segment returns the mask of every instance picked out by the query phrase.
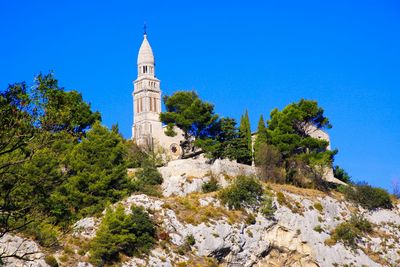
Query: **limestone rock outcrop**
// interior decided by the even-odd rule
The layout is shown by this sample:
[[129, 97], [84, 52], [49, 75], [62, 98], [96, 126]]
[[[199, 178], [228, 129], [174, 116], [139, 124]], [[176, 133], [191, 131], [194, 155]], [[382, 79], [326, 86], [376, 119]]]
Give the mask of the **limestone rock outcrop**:
[[[205, 266], [204, 262], [210, 259], [224, 266], [236, 267], [241, 266], [358, 266], [400, 266], [400, 205], [397, 201], [392, 210], [367, 211], [344, 200], [340, 193], [329, 193], [308, 189], [302, 189], [287, 185], [269, 185], [275, 211], [272, 217], [267, 218], [260, 213], [252, 211], [243, 211], [236, 213], [223, 206], [215, 193], [201, 194], [201, 184], [214, 176], [224, 187], [236, 176], [241, 174], [250, 175], [256, 173], [253, 167], [220, 160], [210, 165], [203, 160], [176, 160], [159, 169], [164, 179], [162, 187], [164, 197], [153, 197], [142, 194], [134, 194], [112, 205], [123, 205], [128, 214], [132, 205], [140, 206], [148, 211], [151, 218], [156, 222], [160, 236], [157, 244], [146, 257], [123, 258], [122, 266], [160, 266], [164, 267], [177, 266], [179, 262], [184, 266]], [[357, 247], [353, 248], [348, 247], [339, 242], [333, 243], [326, 242], [331, 236], [331, 231], [340, 224], [350, 219], [352, 214], [363, 214], [373, 225], [374, 233], [357, 239]], [[102, 218], [89, 217], [75, 223], [72, 236], [81, 240], [91, 240], [95, 235]], [[29, 239], [21, 252], [34, 252], [28, 265], [13, 261], [11, 266], [46, 266], [40, 247]], [[16, 249], [23, 242], [21, 237], [7, 235], [0, 239], [0, 251]], [[251, 212], [255, 217], [251, 220], [247, 220]], [[88, 266], [83, 262], [79, 262], [80, 266]], [[193, 241], [188, 245], [188, 236]], [[277, 192], [281, 195], [278, 202]]]
[[4, 265], [4, 266], [27, 267], [48, 267], [49, 265], [44, 261], [45, 255], [37, 243], [31, 240], [14, 235], [10, 234], [6, 234], [0, 238], [0, 255], [7, 256], [15, 255], [17, 257], [7, 257], [2, 259], [2, 265], [0, 262], [0, 266]]
[[229, 182], [229, 178], [235, 177], [239, 175], [255, 175], [256, 171], [255, 167], [226, 160], [217, 160], [211, 164], [207, 163], [207, 160], [200, 156], [198, 159], [182, 159], [168, 162], [166, 166], [159, 168], [159, 171], [165, 179], [162, 185], [163, 191], [163, 195], [166, 197], [173, 195], [180, 195], [178, 196], [186, 195], [193, 192], [197, 192], [201, 191], [201, 185], [212, 177], [216, 178], [222, 186], [226, 186]]

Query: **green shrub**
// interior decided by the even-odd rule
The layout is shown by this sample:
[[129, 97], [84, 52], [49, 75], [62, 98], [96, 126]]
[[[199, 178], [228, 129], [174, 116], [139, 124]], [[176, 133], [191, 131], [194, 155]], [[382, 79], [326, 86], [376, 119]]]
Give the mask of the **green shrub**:
[[159, 197], [162, 195], [159, 189], [158, 185], [160, 185], [163, 181], [162, 175], [158, 171], [154, 163], [149, 158], [142, 163], [142, 167], [136, 174], [131, 184], [132, 186], [132, 191], [141, 192], [148, 195]]
[[160, 184], [164, 181], [163, 180], [162, 176], [154, 165], [150, 162], [145, 161], [147, 162], [144, 162], [141, 170], [137, 172], [136, 177], [137, 179], [147, 185], [156, 185]]
[[140, 192], [144, 194], [157, 197], [161, 197], [162, 195], [159, 186], [152, 185], [146, 184], [145, 183], [141, 181], [136, 179], [137, 180], [132, 181], [132, 190], [135, 192]]
[[41, 221], [43, 222], [34, 222], [30, 224], [26, 230], [26, 234], [33, 235], [35, 239], [41, 246], [46, 247], [53, 247], [58, 245], [58, 241], [57, 239], [58, 233], [57, 228], [53, 225], [46, 221]]
[[238, 176], [231, 185], [220, 191], [219, 197], [224, 205], [226, 204], [231, 209], [239, 209], [243, 207], [254, 207], [261, 199], [263, 193], [263, 189], [261, 183], [254, 177], [242, 176]]
[[286, 204], [286, 200], [285, 195], [281, 192], [277, 192], [277, 201], [280, 205], [284, 205]]
[[340, 224], [333, 230], [331, 238], [336, 241], [340, 241], [346, 245], [353, 247], [356, 245], [356, 240], [360, 235], [360, 231], [350, 223], [348, 222], [344, 222]]
[[388, 208], [388, 209], [392, 208], [392, 204], [391, 200], [390, 195], [386, 190], [379, 188], [373, 187], [365, 183], [357, 184], [358, 185], [350, 186], [346, 187], [344, 194], [347, 199], [356, 203], [367, 209], [371, 210], [379, 208]]
[[273, 204], [273, 200], [272, 197], [268, 196], [269, 195], [264, 195], [263, 199], [260, 206], [259, 211], [267, 218], [272, 218], [276, 209]]
[[316, 225], [318, 226], [315, 226], [313, 230], [319, 233], [323, 232], [323, 227], [322, 229], [321, 225]]
[[132, 206], [131, 210], [132, 214], [125, 214], [123, 206], [118, 206], [114, 211], [108, 210], [97, 232], [96, 237], [91, 241], [90, 259], [93, 264], [102, 266], [106, 263], [111, 263], [119, 260], [119, 253], [122, 253], [128, 256], [137, 255], [149, 251], [155, 241], [155, 227], [148, 214], [141, 207]]
[[253, 213], [250, 213], [246, 218], [246, 224], [248, 225], [252, 225], [256, 223], [256, 219]]
[[363, 217], [359, 215], [355, 215], [351, 217], [349, 222], [362, 232], [365, 233], [370, 233], [373, 231], [372, 226], [372, 225], [368, 220]]
[[202, 189], [203, 193], [207, 193], [217, 191], [219, 190], [220, 186], [218, 183], [218, 182], [213, 176], [208, 182], [204, 182], [202, 185]]
[[336, 188], [337, 191], [341, 193], [345, 194], [346, 191], [348, 187], [347, 185], [338, 185]]
[[188, 246], [192, 246], [194, 245], [196, 241], [193, 235], [191, 234], [187, 236], [186, 235], [185, 242]]
[[47, 255], [44, 259], [47, 264], [51, 267], [57, 267], [59, 266], [57, 261], [55, 257], [51, 255]]
[[337, 165], [333, 167], [334, 177], [346, 183], [350, 183], [351, 182], [351, 178], [345, 170]]
[[370, 222], [366, 219], [361, 216], [352, 216], [350, 220], [346, 222], [341, 223], [335, 228], [331, 234], [332, 239], [335, 241], [340, 241], [346, 245], [353, 247], [357, 246], [356, 245], [356, 241], [367, 233], [372, 233], [372, 226]]
[[314, 204], [314, 208], [320, 212], [324, 211], [323, 210], [323, 207], [321, 203], [319, 202], [315, 202]]

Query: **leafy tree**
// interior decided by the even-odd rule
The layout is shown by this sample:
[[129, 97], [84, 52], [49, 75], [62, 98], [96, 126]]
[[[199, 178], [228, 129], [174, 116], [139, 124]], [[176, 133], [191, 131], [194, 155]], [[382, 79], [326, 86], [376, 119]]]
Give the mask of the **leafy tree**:
[[325, 140], [315, 138], [311, 137], [312, 132], [321, 129], [331, 128], [328, 118], [324, 116], [324, 112], [322, 108], [318, 106], [317, 101], [305, 100], [303, 99], [296, 103], [293, 103], [287, 106], [281, 111], [274, 109], [271, 113], [267, 129], [267, 143], [278, 149], [281, 154], [285, 171], [285, 177], [284, 181], [298, 186], [307, 187], [316, 187], [324, 189], [328, 186], [323, 179], [326, 168], [332, 166], [333, 158], [338, 150], [331, 151], [327, 149], [329, 143]]
[[195, 92], [188, 92], [180, 91], [169, 97], [164, 97], [164, 101], [167, 111], [160, 115], [161, 121], [167, 125], [165, 133], [170, 136], [175, 136], [174, 126], [178, 126], [183, 132], [184, 141], [180, 144], [184, 153], [183, 158], [191, 157], [203, 153], [212, 160], [220, 158], [228, 158], [242, 163], [251, 164], [251, 138], [250, 125], [247, 112], [243, 117], [240, 130], [237, 129], [235, 120], [231, 118], [226, 118], [218, 119], [218, 117], [214, 112], [214, 108], [212, 104], [202, 101]]
[[284, 157], [289, 157], [294, 155], [303, 153], [320, 152], [326, 151], [328, 145], [328, 141], [313, 138], [308, 134], [312, 126], [316, 129], [332, 128], [328, 118], [324, 116], [324, 112], [322, 108], [318, 106], [317, 101], [306, 100], [302, 99], [297, 103], [293, 103], [284, 108], [281, 112], [275, 109], [271, 112], [267, 130], [269, 143], [277, 147], [282, 153]]
[[83, 216], [99, 212], [104, 209], [106, 203], [111, 202], [115, 202], [127, 194], [130, 189], [130, 185], [126, 171], [126, 164], [124, 160], [125, 148], [122, 143], [122, 138], [119, 133], [108, 129], [102, 126], [97, 122], [82, 140], [79, 144], [76, 145], [68, 156], [68, 168], [71, 175], [51, 196], [52, 206], [52, 214], [62, 221], [70, 218]]
[[236, 158], [237, 142], [238, 136], [239, 138], [238, 130], [236, 127], [236, 123], [235, 119], [231, 118], [222, 118], [219, 123], [219, 132], [216, 138], [219, 145], [218, 149], [215, 149], [214, 158], [228, 158], [232, 160]]
[[137, 255], [149, 251], [149, 250], [155, 241], [155, 234], [156, 230], [154, 224], [147, 213], [141, 208], [134, 206], [131, 207], [131, 214], [125, 214], [123, 206], [117, 206], [114, 211], [108, 209], [104, 218], [96, 234], [96, 237], [91, 241], [90, 260], [98, 266], [103, 266], [108, 263], [111, 263], [119, 259], [119, 253], [122, 253], [128, 256]]
[[[84, 102], [80, 94], [76, 92], [65, 92], [63, 88], [59, 88], [56, 80], [53, 75], [37, 75], [33, 86], [28, 90], [25, 83], [17, 83], [0, 92], [0, 236], [11, 231], [24, 231], [29, 234], [34, 235], [37, 240], [46, 246], [53, 243], [55, 235], [51, 230], [53, 222], [48, 213], [51, 193], [69, 176], [69, 170], [65, 165], [66, 155], [95, 120], [100, 118], [99, 114], [91, 111], [90, 106]], [[1, 254], [0, 258], [14, 256]]]
[[205, 147], [206, 152], [209, 157], [213, 159], [222, 159], [227, 158], [231, 160], [240, 160], [248, 155], [247, 144], [243, 142], [243, 138], [240, 137], [239, 130], [236, 126], [236, 122], [235, 119], [227, 117], [228, 118], [221, 118], [218, 125], [218, 130], [214, 140], [215, 145], [211, 147]]
[[214, 112], [214, 106], [207, 102], [202, 101], [195, 92], [178, 91], [171, 96], [164, 96], [164, 102], [167, 110], [159, 115], [162, 122], [168, 125], [166, 133], [170, 135], [174, 134], [173, 126], [180, 128], [183, 132], [184, 141], [180, 144], [184, 153], [183, 157], [189, 157], [195, 155], [194, 151], [196, 147], [201, 148], [215, 145], [214, 139], [218, 123], [218, 116]]
[[278, 149], [272, 145], [266, 144], [261, 144], [257, 150], [255, 154], [256, 159], [255, 163], [258, 168], [261, 179], [275, 182], [282, 183], [286, 182], [286, 172], [284, 168], [285, 167], [284, 162], [282, 155]]
[[258, 123], [257, 134], [254, 144], [254, 148], [255, 158], [256, 160], [256, 155], [258, 151], [262, 145], [267, 143], [267, 130], [263, 116], [261, 115]]
[[80, 93], [74, 91], [66, 92], [63, 88], [59, 87], [58, 82], [52, 73], [45, 75], [39, 74], [36, 78], [33, 95], [37, 106], [41, 110], [39, 120], [38, 122], [41, 128], [49, 132], [54, 132], [65, 131], [71, 134], [80, 136], [96, 121], [101, 119], [99, 112], [92, 112], [90, 105], [84, 102]]
[[246, 149], [246, 153], [240, 158], [238, 158], [238, 162], [246, 164], [251, 165], [252, 161], [252, 141], [250, 123], [248, 114], [247, 109], [245, 113], [241, 118], [239, 130], [240, 137], [245, 145]]
[[[0, 93], [0, 237], [4, 236], [6, 233], [24, 228], [31, 221], [28, 217], [33, 207], [26, 199], [30, 196], [23, 185], [26, 181], [26, 177], [20, 173], [19, 169], [21, 165], [32, 157], [35, 148], [28, 146], [35, 136], [36, 129], [33, 126], [35, 116], [32, 104], [25, 83], [17, 83], [19, 84], [9, 85], [8, 88]], [[0, 259], [6, 255], [0, 255]]]
[[[69, 165], [69, 155], [95, 121], [97, 119], [101, 119], [99, 113], [91, 111], [90, 105], [83, 101], [82, 96], [75, 91], [66, 92], [65, 89], [58, 86], [58, 82], [52, 74], [44, 75], [40, 74], [36, 77], [34, 86], [32, 87], [31, 98], [34, 104], [37, 115], [35, 119], [36, 133], [36, 140], [29, 145], [39, 147], [29, 161], [22, 166], [22, 171], [27, 178], [27, 183], [24, 185], [29, 187], [34, 196], [30, 198], [35, 205], [37, 212], [48, 214], [52, 214], [52, 194], [74, 173]], [[39, 217], [44, 215], [35, 215]]]
[[[0, 237], [10, 231], [22, 231], [26, 234], [33, 237], [44, 246], [56, 245], [59, 226], [66, 226], [77, 217], [103, 210], [106, 203], [116, 201], [132, 189], [126, 173], [126, 161], [133, 165], [141, 164], [141, 156], [137, 155], [134, 150], [128, 151], [128, 145], [122, 143], [122, 138], [118, 133], [118, 127], [114, 127], [111, 131], [97, 123], [86, 137], [87, 132], [96, 120], [100, 119], [99, 113], [91, 111], [90, 105], [83, 101], [82, 96], [75, 91], [66, 92], [59, 84], [52, 74], [37, 76], [33, 85], [28, 92], [26, 83], [17, 83], [0, 92]], [[0, 258], [16, 256], [1, 254]]]

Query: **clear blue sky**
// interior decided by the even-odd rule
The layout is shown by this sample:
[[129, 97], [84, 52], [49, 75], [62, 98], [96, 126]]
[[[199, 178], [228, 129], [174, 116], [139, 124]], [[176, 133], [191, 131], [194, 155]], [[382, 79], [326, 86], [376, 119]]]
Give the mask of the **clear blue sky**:
[[180, 89], [196, 89], [202, 98], [214, 103], [219, 114], [239, 118], [245, 109], [249, 110], [253, 130], [261, 113], [266, 119], [273, 108], [280, 108], [301, 98], [316, 99], [325, 110], [334, 127], [329, 131], [333, 147], [340, 149], [336, 162], [347, 170], [355, 180], [364, 180], [374, 185], [390, 188], [391, 179], [400, 177], [400, 4], [397, 0], [357, 1], [340, 0], [332, 1], [97, 1], [9, 1], [0, 1], [0, 87], [4, 89], [8, 83], [23, 81], [32, 82], [35, 73], [54, 70], [62, 86], [82, 92], [85, 100], [102, 113], [104, 123], [109, 126], [117, 122], [124, 136], [129, 138], [132, 121], [132, 81], [136, 76], [136, 56], [142, 40], [143, 22], [147, 21], [149, 39], [156, 57], [156, 72], [161, 81], [161, 88], [166, 95]]

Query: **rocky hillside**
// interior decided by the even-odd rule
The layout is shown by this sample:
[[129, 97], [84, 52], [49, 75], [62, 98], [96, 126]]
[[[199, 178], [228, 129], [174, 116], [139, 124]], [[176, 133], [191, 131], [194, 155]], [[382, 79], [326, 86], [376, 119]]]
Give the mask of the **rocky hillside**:
[[[273, 198], [274, 212], [272, 216], [266, 216], [260, 212], [251, 209], [231, 210], [221, 204], [216, 192], [202, 193], [202, 185], [213, 177], [225, 188], [236, 176], [255, 174], [255, 168], [227, 161], [218, 160], [212, 164], [207, 164], [204, 159], [173, 160], [167, 166], [159, 168], [164, 180], [161, 186], [162, 196], [154, 197], [143, 194], [134, 194], [120, 202], [129, 214], [131, 204], [144, 207], [156, 223], [158, 240], [156, 245], [146, 257], [122, 257], [122, 266], [290, 266], [400, 266], [400, 203], [395, 201], [393, 209], [381, 209], [369, 211], [346, 201], [341, 193], [334, 191], [324, 192], [311, 189], [302, 189], [289, 185], [263, 184]], [[95, 235], [102, 218], [89, 217], [76, 222], [73, 233], [67, 233], [63, 240], [63, 244], [55, 253], [40, 249], [35, 242], [7, 234], [0, 241], [1, 251], [15, 252], [19, 255], [28, 254], [32, 261], [21, 261], [14, 257], [5, 259], [5, 266], [48, 266], [50, 252], [61, 266], [92, 266], [88, 261], [88, 243]], [[353, 215], [361, 215], [372, 224], [372, 229], [367, 233], [356, 236], [354, 245], [334, 239], [332, 235], [339, 226], [349, 222]]]

